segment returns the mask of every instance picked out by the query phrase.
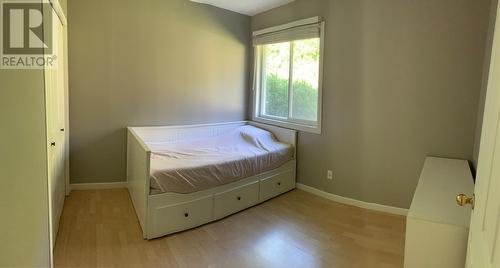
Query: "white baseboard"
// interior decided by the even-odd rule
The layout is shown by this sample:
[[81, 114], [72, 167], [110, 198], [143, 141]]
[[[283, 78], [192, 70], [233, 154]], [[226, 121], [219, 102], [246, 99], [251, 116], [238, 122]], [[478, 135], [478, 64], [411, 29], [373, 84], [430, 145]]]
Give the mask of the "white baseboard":
[[73, 190], [86, 190], [107, 189], [127, 188], [127, 182], [114, 182], [110, 183], [78, 183], [70, 184], [70, 189]]
[[408, 212], [408, 209], [383, 205], [374, 203], [370, 203], [350, 198], [344, 197], [326, 192], [303, 184], [297, 183], [296, 185], [298, 189], [305, 191], [324, 198], [340, 203], [354, 206], [366, 209], [388, 213], [393, 214], [406, 216]]

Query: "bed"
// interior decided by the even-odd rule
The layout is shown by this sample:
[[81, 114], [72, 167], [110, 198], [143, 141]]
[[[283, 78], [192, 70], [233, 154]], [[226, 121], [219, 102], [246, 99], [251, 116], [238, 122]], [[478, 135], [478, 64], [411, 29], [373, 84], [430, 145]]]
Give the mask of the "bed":
[[295, 188], [296, 152], [296, 131], [249, 121], [213, 124], [157, 127], [129, 127], [127, 138], [127, 171], [128, 189], [145, 238], [152, 239], [198, 226], [227, 216], [267, 200]]

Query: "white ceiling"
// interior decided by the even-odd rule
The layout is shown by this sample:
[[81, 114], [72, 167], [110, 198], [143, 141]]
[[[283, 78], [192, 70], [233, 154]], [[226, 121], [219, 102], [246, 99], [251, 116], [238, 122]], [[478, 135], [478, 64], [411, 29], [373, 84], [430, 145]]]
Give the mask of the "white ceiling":
[[292, 2], [296, 0], [192, 0], [190, 1], [207, 4], [232, 11], [251, 16], [258, 14], [276, 7], [278, 7]]

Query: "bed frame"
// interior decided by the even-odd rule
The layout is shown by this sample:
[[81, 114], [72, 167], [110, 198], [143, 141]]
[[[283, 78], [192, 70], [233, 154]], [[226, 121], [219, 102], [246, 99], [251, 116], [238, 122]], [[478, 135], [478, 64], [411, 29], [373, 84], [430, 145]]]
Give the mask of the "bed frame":
[[267, 200], [295, 188], [296, 180], [296, 157], [286, 163], [279, 168], [227, 184], [201, 191], [187, 194], [169, 193], [150, 195], [150, 161], [151, 151], [145, 143], [155, 141], [175, 141], [187, 138], [204, 137], [212, 137], [226, 132], [243, 125], [252, 125], [272, 132], [280, 142], [292, 144], [296, 149], [297, 131], [249, 121], [234, 122], [213, 124], [158, 127], [129, 127], [127, 138], [127, 171], [128, 189], [143, 232], [144, 239], [152, 239], [198, 226], [217, 220]]

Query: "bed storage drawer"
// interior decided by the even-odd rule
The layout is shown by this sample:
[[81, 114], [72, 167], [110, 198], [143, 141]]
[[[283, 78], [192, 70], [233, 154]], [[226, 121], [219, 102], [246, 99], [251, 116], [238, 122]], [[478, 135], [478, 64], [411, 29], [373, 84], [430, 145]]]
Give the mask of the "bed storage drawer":
[[259, 201], [264, 201], [271, 198], [295, 188], [295, 181], [294, 170], [289, 170], [282, 173], [279, 173], [269, 177], [260, 180], [260, 192]]
[[202, 197], [193, 201], [186, 202], [158, 208], [153, 211], [154, 217], [153, 215], [154, 220], [153, 227], [155, 236], [160, 236], [165, 234], [183, 230], [201, 225], [212, 220], [213, 214], [213, 197], [211, 196]]
[[229, 215], [249, 207], [258, 203], [259, 197], [259, 181], [254, 181], [254, 182], [214, 195], [214, 217], [217, 219], [222, 218]]

